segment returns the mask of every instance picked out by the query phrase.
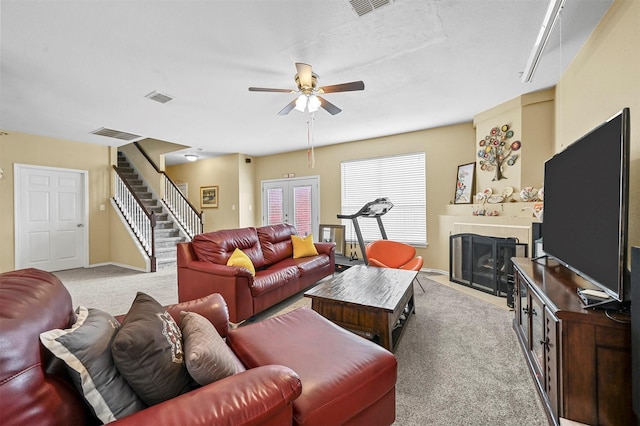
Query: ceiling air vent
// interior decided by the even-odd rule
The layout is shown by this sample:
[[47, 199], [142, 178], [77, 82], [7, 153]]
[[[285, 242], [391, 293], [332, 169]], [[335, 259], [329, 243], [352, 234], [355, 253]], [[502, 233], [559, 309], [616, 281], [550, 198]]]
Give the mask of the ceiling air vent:
[[154, 91], [144, 96], [146, 97], [163, 104], [173, 100], [171, 96], [157, 92], [158, 91]]
[[121, 131], [110, 129], [102, 127], [98, 129], [91, 132], [93, 134], [120, 139], [123, 140], [130, 141], [136, 139], [143, 137], [142, 136], [129, 133]]
[[390, 0], [348, 0], [356, 13], [361, 16], [378, 8], [385, 5], [390, 3]]

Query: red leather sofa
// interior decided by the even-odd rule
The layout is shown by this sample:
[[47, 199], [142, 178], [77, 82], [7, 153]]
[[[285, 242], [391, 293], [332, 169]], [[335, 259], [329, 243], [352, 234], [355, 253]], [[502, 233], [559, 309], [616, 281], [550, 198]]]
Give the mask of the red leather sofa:
[[[128, 425], [291, 425], [389, 425], [395, 421], [395, 386], [397, 370], [397, 359], [384, 348], [339, 327], [307, 308], [300, 308], [285, 314], [241, 327], [230, 327], [225, 301], [218, 293], [200, 299], [169, 306], [167, 310], [179, 324], [181, 311], [196, 312], [208, 319], [227, 342], [237, 362], [238, 373], [122, 418], [113, 423]], [[39, 338], [40, 333], [57, 328], [68, 328], [74, 321], [71, 297], [62, 283], [52, 274], [34, 268], [0, 274], [0, 425], [83, 425], [98, 424], [63, 368], [41, 344]]]
[[[315, 243], [318, 256], [294, 259], [291, 236], [296, 234], [295, 228], [287, 223], [256, 228], [252, 227], [218, 231], [196, 235], [191, 242], [179, 243], [177, 247], [178, 287], [178, 298], [180, 302], [192, 300], [214, 293], [222, 294], [228, 306], [230, 321], [239, 323], [261, 312], [310, 286], [319, 280], [335, 272], [335, 243]], [[255, 278], [246, 268], [235, 266], [227, 266], [227, 262], [236, 248], [241, 249], [251, 260], [256, 270]]]
[[[41, 344], [39, 338], [40, 333], [56, 328], [65, 329], [75, 322], [71, 297], [62, 283], [52, 274], [34, 268], [0, 274], [0, 425], [84, 425], [99, 424], [97, 419], [93, 418], [82, 397], [76, 390], [64, 368]], [[213, 424], [256, 425], [262, 424], [279, 425], [292, 424], [292, 402], [301, 394], [301, 383], [298, 374], [283, 365], [266, 365], [242, 372], [145, 409], [115, 422], [119, 424], [144, 425]], [[217, 294], [204, 298], [167, 307], [168, 311], [179, 324], [181, 310], [196, 312], [210, 320], [222, 335], [226, 335], [228, 323], [224, 301]]]

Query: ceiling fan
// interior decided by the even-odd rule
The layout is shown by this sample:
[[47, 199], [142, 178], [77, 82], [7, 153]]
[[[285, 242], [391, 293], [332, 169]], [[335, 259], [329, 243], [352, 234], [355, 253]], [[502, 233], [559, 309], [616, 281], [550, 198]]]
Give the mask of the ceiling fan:
[[364, 90], [364, 81], [357, 81], [321, 87], [317, 87], [318, 75], [313, 73], [311, 65], [303, 63], [296, 63], [297, 74], [295, 76], [295, 81], [297, 85], [297, 90], [287, 89], [252, 87], [247, 88], [249, 91], [262, 92], [272, 92], [293, 93], [300, 94], [297, 98], [293, 100], [277, 113], [280, 115], [287, 115], [293, 108], [301, 111], [316, 112], [320, 106], [334, 116], [342, 111], [342, 110], [319, 95], [329, 93], [352, 91]]

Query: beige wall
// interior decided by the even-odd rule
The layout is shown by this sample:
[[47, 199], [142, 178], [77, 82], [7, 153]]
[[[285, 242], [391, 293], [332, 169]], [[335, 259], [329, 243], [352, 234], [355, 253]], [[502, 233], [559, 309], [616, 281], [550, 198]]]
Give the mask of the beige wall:
[[[89, 183], [89, 264], [110, 262], [110, 222], [111, 208], [109, 203], [111, 182], [110, 178], [111, 158], [111, 148], [103, 146], [81, 143], [27, 134], [6, 130], [8, 135], [0, 136], [0, 167], [4, 172], [4, 178], [0, 180], [0, 271], [13, 270], [15, 262], [14, 249], [14, 185], [13, 167], [16, 163], [81, 170], [87, 170]], [[105, 211], [100, 210], [100, 204], [105, 205]]]
[[[470, 122], [462, 124], [366, 140], [316, 148], [315, 153], [315, 168], [307, 168], [307, 149], [278, 155], [260, 157], [256, 159], [255, 186], [260, 189], [261, 180], [280, 179], [284, 173], [294, 173], [295, 177], [312, 176], [320, 176], [320, 195], [321, 213], [320, 222], [324, 224], [340, 224], [336, 216], [340, 211], [340, 161], [425, 151], [427, 180], [427, 230], [428, 248], [417, 250], [425, 259], [425, 268], [433, 269], [448, 270], [448, 239], [439, 238], [440, 226], [439, 216], [446, 213], [446, 207], [454, 197], [457, 166], [474, 161], [474, 146], [475, 132]], [[255, 211], [255, 222], [259, 224], [261, 220], [260, 208]], [[392, 201], [394, 194], [388, 194]]]
[[640, 24], [640, 0], [616, 0], [556, 86], [556, 112], [555, 151], [560, 151], [574, 141], [612, 116], [624, 107], [631, 107], [631, 165], [630, 188], [631, 201], [629, 213], [630, 227], [630, 242], [635, 245], [640, 245]]
[[480, 159], [476, 158], [477, 191], [481, 191], [487, 188], [493, 189], [493, 193], [500, 194], [508, 186], [514, 189], [513, 199], [518, 199], [519, 191], [525, 187], [532, 187], [539, 188], [543, 185], [544, 177], [544, 170], [543, 163], [553, 154], [554, 106], [554, 88], [522, 95], [474, 116], [474, 125], [476, 129], [476, 135], [475, 148], [476, 152], [480, 150], [479, 141], [489, 135], [492, 128], [507, 124], [515, 135], [506, 142], [522, 141], [522, 148], [518, 151], [514, 151], [518, 158], [514, 165], [510, 166], [505, 163], [503, 169], [504, 180], [495, 181], [495, 171], [482, 171], [479, 163]]
[[245, 163], [245, 156], [240, 154], [233, 154], [201, 160], [189, 163], [167, 167], [166, 173], [176, 183], [188, 183], [188, 199], [197, 209], [201, 209], [200, 196], [200, 188], [206, 186], [219, 186], [219, 208], [203, 208], [204, 218], [204, 228], [205, 232], [222, 229], [240, 228], [242, 216], [242, 226], [252, 226], [251, 219], [247, 219], [246, 215], [241, 215], [240, 211], [246, 213], [255, 208], [255, 203], [253, 199], [252, 189], [246, 189], [247, 176], [251, 177], [254, 163]]

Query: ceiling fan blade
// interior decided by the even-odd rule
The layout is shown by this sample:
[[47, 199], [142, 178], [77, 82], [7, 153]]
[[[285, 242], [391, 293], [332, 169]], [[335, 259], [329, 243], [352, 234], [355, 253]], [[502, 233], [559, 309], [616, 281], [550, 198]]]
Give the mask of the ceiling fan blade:
[[249, 91], [260, 92], [272, 92], [291, 93], [296, 91], [289, 89], [264, 88], [258, 87], [249, 87], [248, 89]]
[[321, 107], [323, 108], [332, 115], [335, 115], [341, 112], [342, 110], [322, 97], [318, 96], [317, 98], [319, 99], [321, 103]]
[[288, 104], [280, 111], [279, 110], [278, 115], [287, 115], [291, 110], [295, 108], [297, 99], [294, 99]]
[[312, 66], [304, 63], [295, 63], [299, 80], [301, 86], [312, 87], [313, 80], [312, 77]]
[[354, 81], [354, 82], [325, 86], [318, 89], [319, 92], [324, 93], [331, 93], [340, 92], [353, 91], [364, 90], [364, 81]]

